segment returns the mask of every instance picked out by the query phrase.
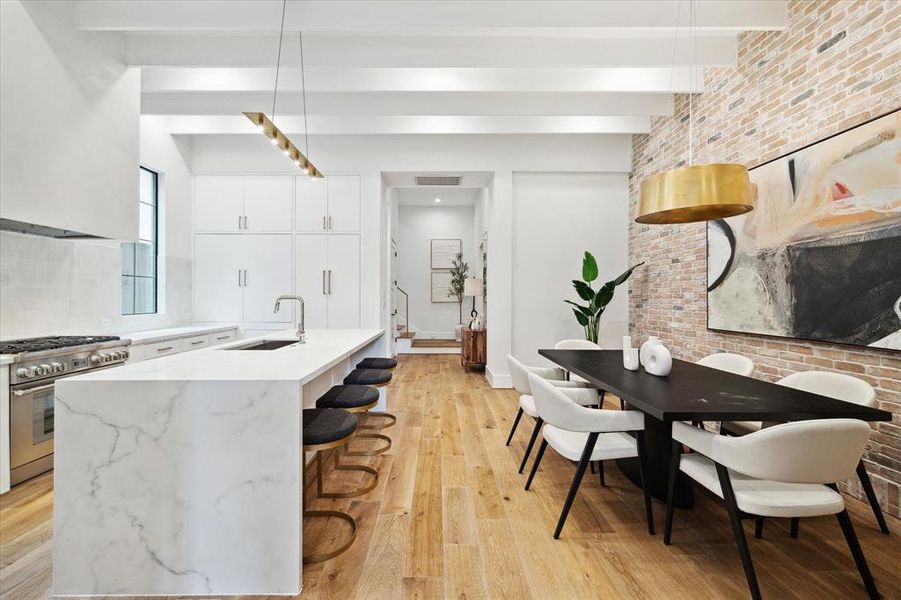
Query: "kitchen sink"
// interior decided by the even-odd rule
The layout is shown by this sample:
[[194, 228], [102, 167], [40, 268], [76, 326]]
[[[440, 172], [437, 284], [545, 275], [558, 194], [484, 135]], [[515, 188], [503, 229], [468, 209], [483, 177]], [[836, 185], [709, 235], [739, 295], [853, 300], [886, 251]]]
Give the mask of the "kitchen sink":
[[298, 340], [260, 340], [247, 344], [223, 349], [226, 350], [250, 350], [257, 351], [274, 350], [288, 346], [293, 345], [298, 343]]

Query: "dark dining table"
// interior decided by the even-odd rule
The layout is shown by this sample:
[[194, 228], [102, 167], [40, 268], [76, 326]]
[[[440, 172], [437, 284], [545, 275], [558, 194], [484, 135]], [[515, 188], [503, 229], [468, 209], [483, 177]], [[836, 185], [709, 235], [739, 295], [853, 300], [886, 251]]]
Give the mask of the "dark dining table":
[[[667, 477], [672, 449], [671, 422], [676, 421], [766, 421], [781, 422], [816, 419], [849, 418], [870, 421], [891, 421], [891, 413], [757, 379], [674, 359], [671, 372], [666, 376], [650, 375], [641, 366], [636, 372], [623, 368], [622, 350], [573, 350], [539, 349], [540, 355], [586, 380], [598, 388], [616, 395], [627, 403], [629, 408], [645, 413], [645, 432], [648, 461], [648, 482], [652, 495], [665, 501], [667, 496]], [[689, 508], [693, 505], [692, 490], [688, 479], [682, 476], [677, 484], [675, 500], [678, 507]], [[641, 485], [637, 459], [619, 459], [616, 466], [636, 485]]]

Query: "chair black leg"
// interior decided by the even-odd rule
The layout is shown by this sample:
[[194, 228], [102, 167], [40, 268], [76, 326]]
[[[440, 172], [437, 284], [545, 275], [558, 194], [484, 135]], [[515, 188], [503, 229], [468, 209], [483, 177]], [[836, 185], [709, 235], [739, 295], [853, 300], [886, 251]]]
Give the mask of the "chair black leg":
[[887, 535], [890, 533], [874, 490], [862, 459], [858, 464], [856, 470], [859, 479], [875, 516], [880, 529], [882, 533]]
[[865, 586], [869, 598], [876, 599], [880, 597], [862, 550], [859, 543], [851, 521], [846, 510], [844, 510], [836, 515], [850, 550]]
[[762, 538], [764, 527], [764, 518], [757, 516], [755, 519], [755, 538], [760, 539]]
[[670, 544], [672, 530], [674, 510], [674, 500], [676, 483], [678, 475], [681, 456], [681, 443], [673, 439], [672, 446], [672, 452], [668, 482], [668, 490], [665, 521], [664, 542], [665, 546]]
[[543, 421], [540, 417], [535, 420], [535, 425], [518, 471], [521, 474], [525, 468], [529, 456], [542, 426]]
[[598, 465], [599, 481], [601, 486], [604, 487], [606, 486], [605, 481], [605, 474], [604, 465], [603, 461], [598, 461]]
[[555, 540], [559, 538], [563, 527], [589, 462], [599, 435], [599, 433], [590, 433], [589, 435], [569, 490], [566, 500], [553, 536]]
[[527, 492], [529, 490], [532, 482], [537, 471], [544, 454], [547, 447], [548, 443], [547, 441], [543, 439], [539, 447], [536, 457], [534, 461], [528, 478], [524, 488]]
[[796, 539], [798, 538], [799, 528], [800, 519], [796, 517], [790, 519], [790, 537]]
[[505, 445], [509, 446], [512, 440], [512, 438], [516, 430], [522, 416], [524, 412], [522, 408], [519, 408], [515, 418], [509, 434]]
[[647, 478], [648, 469], [647, 462], [647, 453], [645, 439], [645, 432], [642, 430], [636, 431], [636, 436], [639, 464], [639, 472], [642, 485], [648, 532], [651, 535], [655, 535], [652, 506], [651, 505], [651, 498]]
[[590, 465], [590, 470], [591, 474], [595, 474], [596, 470], [595, 466], [595, 462], [591, 462]]
[[760, 600], [761, 596], [749, 549], [742, 525], [738, 506], [735, 498], [727, 468], [717, 463], [716, 468], [721, 488], [744, 570], [753, 600]]

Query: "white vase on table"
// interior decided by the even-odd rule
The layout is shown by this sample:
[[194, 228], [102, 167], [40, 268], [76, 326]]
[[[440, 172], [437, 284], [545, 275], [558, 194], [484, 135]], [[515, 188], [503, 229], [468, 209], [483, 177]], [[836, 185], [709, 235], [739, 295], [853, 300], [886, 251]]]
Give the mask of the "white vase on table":
[[647, 354], [647, 361], [645, 364], [645, 370], [650, 374], [657, 376], [665, 376], [670, 373], [672, 366], [672, 356], [669, 350], [658, 340], [649, 347]]
[[648, 351], [651, 346], [655, 343], [660, 341], [658, 337], [654, 336], [651, 336], [641, 345], [639, 355], [641, 365], [646, 366], [648, 361]]

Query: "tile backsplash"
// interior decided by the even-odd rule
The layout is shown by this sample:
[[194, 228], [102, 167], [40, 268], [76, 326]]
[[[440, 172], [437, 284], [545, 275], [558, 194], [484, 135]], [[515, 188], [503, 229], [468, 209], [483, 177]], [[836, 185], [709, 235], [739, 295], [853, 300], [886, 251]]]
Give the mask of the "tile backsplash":
[[57, 334], [84, 334], [125, 332], [189, 324], [192, 319], [192, 264], [189, 258], [161, 257], [161, 276], [160, 313], [153, 315], [121, 316], [121, 251], [119, 242], [103, 240], [62, 240], [2, 231], [0, 235], [0, 339]]

